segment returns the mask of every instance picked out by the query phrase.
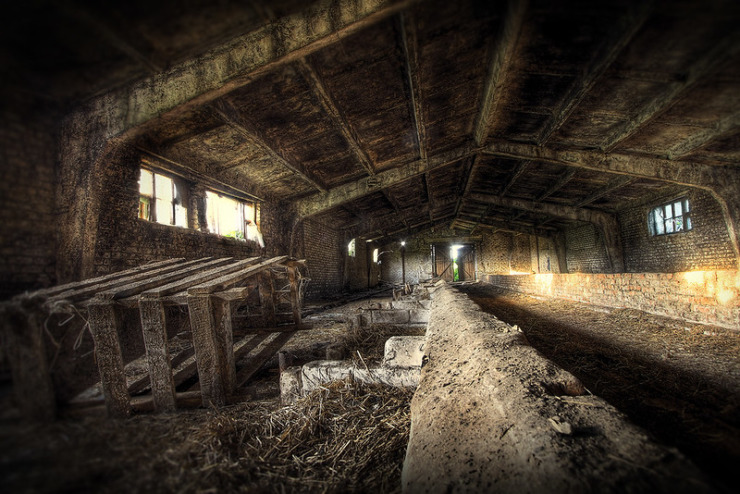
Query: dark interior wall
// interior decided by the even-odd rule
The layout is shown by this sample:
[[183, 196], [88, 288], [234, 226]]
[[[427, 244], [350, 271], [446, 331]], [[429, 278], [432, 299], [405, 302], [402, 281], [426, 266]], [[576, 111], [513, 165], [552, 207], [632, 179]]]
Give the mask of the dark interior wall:
[[374, 287], [379, 283], [379, 272], [380, 268], [378, 264], [373, 262], [372, 257], [373, 249], [377, 248], [376, 244], [367, 242], [361, 238], [355, 238], [355, 256], [349, 256], [346, 248], [349, 240], [346, 241], [344, 250], [346, 258], [345, 263], [345, 286], [348, 290], [353, 291], [362, 290]]
[[136, 156], [129, 156], [122, 159], [107, 163], [102, 176], [95, 178], [101, 180], [104, 196], [98, 224], [95, 257], [95, 274], [107, 273], [138, 265], [148, 261], [174, 257], [192, 259], [209, 256], [242, 258], [264, 255], [276, 255], [285, 253], [283, 223], [269, 203], [261, 203], [261, 229], [267, 246], [263, 249], [255, 242], [238, 240], [204, 232], [194, 228], [182, 228], [150, 222], [138, 218], [138, 196], [139, 161]]
[[[678, 272], [696, 270], [736, 269], [735, 258], [728, 232], [719, 204], [709, 193], [695, 189], [655, 199], [647, 203], [622, 211], [619, 215], [619, 219], [625, 251], [625, 267], [627, 272]], [[687, 197], [691, 208], [692, 230], [675, 234], [652, 236], [648, 229], [648, 215], [653, 208], [681, 197]]]
[[339, 231], [328, 226], [318, 221], [309, 219], [301, 223], [299, 229], [296, 233], [296, 244], [295, 251], [297, 256], [306, 260], [311, 281], [307, 286], [305, 295], [306, 299], [319, 299], [336, 295], [342, 292], [344, 288], [344, 265], [346, 253], [343, 234]]
[[5, 95], [4, 110], [0, 119], [0, 300], [24, 291], [52, 285], [56, 282], [56, 208], [55, 204], [57, 145], [57, 125], [53, 109], [16, 95]]
[[565, 230], [567, 267], [569, 273], [606, 273], [610, 271], [610, 265], [602, 237], [597, 228], [592, 224], [586, 224]]

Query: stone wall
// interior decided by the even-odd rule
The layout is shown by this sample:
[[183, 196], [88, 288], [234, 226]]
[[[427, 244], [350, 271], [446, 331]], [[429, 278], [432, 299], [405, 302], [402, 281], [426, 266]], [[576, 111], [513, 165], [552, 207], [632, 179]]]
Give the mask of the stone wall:
[[[625, 253], [625, 268], [627, 272], [675, 272], [695, 270], [736, 269], [735, 258], [725, 222], [719, 205], [709, 193], [698, 190], [691, 190], [684, 193], [665, 197], [625, 210], [619, 214], [619, 218]], [[653, 236], [648, 232], [648, 214], [655, 207], [682, 197], [687, 197], [691, 207], [692, 230], [681, 233]]]
[[740, 329], [740, 273], [736, 270], [700, 271], [673, 273], [578, 274], [498, 275], [483, 275], [482, 280], [507, 289], [534, 295], [568, 299], [603, 306], [636, 309], [655, 314], [697, 322], [717, 325], [734, 329]]
[[585, 225], [572, 228], [565, 230], [566, 246], [566, 260], [569, 273], [600, 273], [610, 271], [610, 266], [603, 240], [600, 233], [593, 224], [586, 224]]
[[344, 258], [346, 254], [346, 245], [344, 245], [342, 232], [334, 229], [329, 226], [314, 220], [307, 220], [302, 223], [298, 237], [297, 257], [306, 258], [311, 281], [307, 287], [305, 296], [309, 299], [319, 299], [339, 294], [343, 291], [344, 279]]
[[4, 109], [0, 123], [0, 299], [4, 299], [21, 292], [48, 286], [56, 283], [56, 184], [55, 167], [57, 156], [57, 128], [51, 108], [24, 100], [17, 95], [5, 95], [10, 101], [4, 101]]

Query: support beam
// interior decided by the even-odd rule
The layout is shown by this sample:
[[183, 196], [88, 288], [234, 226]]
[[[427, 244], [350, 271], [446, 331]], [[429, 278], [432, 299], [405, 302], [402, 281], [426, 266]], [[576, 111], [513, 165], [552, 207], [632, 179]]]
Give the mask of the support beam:
[[435, 227], [448, 224], [453, 217], [452, 212], [432, 222], [427, 221], [413, 225], [408, 228], [399, 229], [382, 234], [369, 239], [370, 241], [374, 241], [395, 236], [404, 233], [411, 236]]
[[577, 171], [576, 169], [570, 168], [556, 180], [556, 182], [552, 185], [542, 194], [537, 198], [537, 202], [543, 201], [559, 190], [569, 182], [573, 177]]
[[310, 86], [313, 93], [319, 101], [323, 109], [334, 123], [357, 160], [360, 164], [370, 176], [374, 176], [375, 172], [373, 164], [371, 160], [359, 143], [359, 139], [344, 115], [336, 105], [333, 99], [329, 94], [324, 84], [319, 75], [307, 59], [299, 59], [297, 65], [298, 69], [302, 76]]
[[636, 180], [634, 177], [622, 176], [614, 177], [606, 186], [600, 188], [596, 191], [580, 201], [574, 207], [579, 208], [592, 203], [610, 193], [613, 191], [626, 186], [632, 183]]
[[635, 6], [626, 7], [627, 13], [623, 17], [616, 19], [614, 23], [610, 28], [613, 32], [597, 47], [598, 51], [587, 68], [570, 87], [567, 95], [560, 106], [552, 115], [544, 126], [538, 140], [539, 145], [545, 144], [548, 140], [563, 124], [582, 100], [590, 91], [595, 83], [612, 64], [617, 57], [640, 29], [647, 19], [652, 10], [652, 2], [638, 2]]
[[608, 152], [614, 149], [622, 142], [634, 134], [642, 127], [660, 115], [670, 107], [697, 84], [702, 78], [718, 68], [722, 63], [732, 58], [740, 52], [740, 34], [736, 33], [733, 35], [724, 37], [722, 41], [709, 52], [703, 55], [696, 64], [688, 69], [685, 78], [681, 81], [669, 84], [665, 91], [652, 100], [635, 116], [624, 121], [601, 145], [601, 149]]
[[470, 199], [481, 203], [539, 213], [554, 217], [587, 222], [594, 224], [601, 230], [608, 257], [614, 272], [624, 272], [623, 252], [619, 230], [619, 225], [615, 216], [599, 211], [572, 207], [563, 205], [547, 203], [539, 203], [519, 199], [505, 198], [498, 196], [483, 194], [471, 194]]
[[669, 159], [681, 158], [689, 154], [699, 150], [706, 146], [715, 140], [740, 129], [740, 112], [736, 112], [725, 117], [716, 122], [712, 127], [703, 130], [695, 134], [682, 142], [678, 143], [669, 150], [668, 155]]
[[351, 183], [335, 187], [322, 195], [315, 195], [302, 199], [297, 200], [294, 204], [297, 216], [302, 219], [318, 214], [361, 197], [398, 184], [434, 169], [449, 165], [471, 156], [474, 151], [468, 146], [463, 146], [454, 150], [437, 155], [426, 160], [418, 160], [405, 165], [378, 173], [373, 177], [366, 177]]
[[427, 160], [426, 141], [426, 129], [423, 120], [423, 114], [421, 104], [423, 100], [420, 75], [418, 42], [416, 26], [415, 22], [411, 15], [403, 12], [397, 17], [401, 39], [401, 43], [404, 55], [406, 74], [409, 86], [409, 91], [414, 119], [416, 137], [419, 149], [419, 157], [423, 160]]
[[[455, 218], [459, 215], [463, 205], [472, 188], [473, 181], [472, 178], [479, 165], [479, 155], [476, 155], [468, 160], [467, 165], [463, 168], [462, 177], [463, 181], [461, 186], [457, 195], [457, 200], [455, 208]], [[456, 227], [456, 222], [453, 220], [452, 228]]]
[[480, 109], [474, 127], [474, 141], [477, 146], [483, 146], [488, 136], [490, 128], [497, 117], [497, 111], [501, 98], [501, 89], [504, 85], [520, 34], [527, 6], [527, 1], [509, 0], [499, 31], [492, 41], [490, 48], [490, 58], [488, 62], [488, 70], [481, 99]]
[[529, 161], [522, 161], [517, 164], [515, 169], [504, 186], [499, 194], [500, 197], [504, 197], [510, 189], [521, 176], [527, 170], [532, 163]]
[[292, 172], [299, 178], [305, 181], [321, 192], [326, 192], [326, 186], [320, 184], [297, 165], [292, 163], [284, 156], [269, 145], [259, 129], [240, 115], [238, 110], [228, 101], [221, 99], [211, 105], [212, 111], [225, 123], [241, 134], [248, 140], [254, 144], [267, 154], [276, 163], [288, 169]]

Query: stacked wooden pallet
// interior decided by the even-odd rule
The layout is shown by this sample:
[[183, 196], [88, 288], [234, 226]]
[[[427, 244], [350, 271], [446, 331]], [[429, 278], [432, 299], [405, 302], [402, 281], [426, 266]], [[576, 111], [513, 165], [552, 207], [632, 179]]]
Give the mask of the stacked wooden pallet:
[[[301, 324], [302, 287], [306, 280], [301, 277], [302, 262], [282, 256], [269, 259], [255, 258], [236, 260], [231, 258], [194, 260], [174, 259], [152, 263], [117, 273], [46, 289], [16, 297], [3, 306], [6, 338], [18, 401], [26, 414], [42, 417], [53, 416], [57, 399], [50, 377], [45, 327], [50, 317], [65, 313], [85, 321], [92, 335], [100, 382], [71, 401], [77, 405], [94, 403], [96, 391], [101, 391], [109, 416], [127, 416], [142, 400], [132, 400], [132, 395], [151, 389], [149, 400], [156, 411], [171, 411], [184, 402], [222, 405], [280, 349], [297, 330], [306, 328]], [[171, 349], [175, 340], [168, 333], [167, 316], [172, 306], [181, 307], [189, 317], [191, 337], [187, 343]], [[140, 331], [146, 353], [125, 365], [120, 340], [132, 331]], [[176, 387], [197, 374], [197, 392], [177, 392]], [[122, 311], [139, 311], [137, 328], [126, 327]], [[237, 362], [244, 357], [247, 362], [237, 371]]]

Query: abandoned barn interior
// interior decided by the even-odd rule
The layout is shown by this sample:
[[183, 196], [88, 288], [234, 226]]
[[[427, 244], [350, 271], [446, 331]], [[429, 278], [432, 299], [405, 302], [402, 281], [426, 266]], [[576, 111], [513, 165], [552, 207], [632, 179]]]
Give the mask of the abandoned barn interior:
[[214, 0], [113, 2], [31, 0], [3, 5], [0, 51], [2, 63], [0, 274], [0, 470], [10, 491], [299, 492], [737, 492], [740, 451], [740, 3], [734, 0], [468, 0]]

